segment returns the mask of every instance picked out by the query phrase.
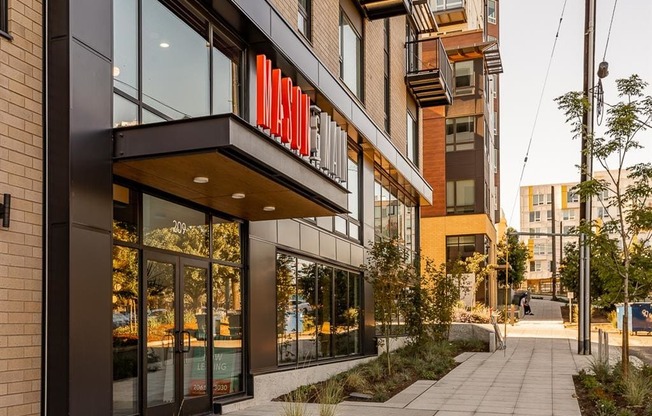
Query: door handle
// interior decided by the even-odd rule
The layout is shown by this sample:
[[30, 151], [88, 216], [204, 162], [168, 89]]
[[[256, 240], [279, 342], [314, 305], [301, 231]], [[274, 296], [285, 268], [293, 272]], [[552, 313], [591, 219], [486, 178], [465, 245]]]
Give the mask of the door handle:
[[184, 353], [190, 352], [191, 346], [191, 336], [189, 332], [189, 331], [184, 330], [182, 331], [181, 332], [182, 337], [182, 341], [181, 339], [182, 345], [181, 352]]

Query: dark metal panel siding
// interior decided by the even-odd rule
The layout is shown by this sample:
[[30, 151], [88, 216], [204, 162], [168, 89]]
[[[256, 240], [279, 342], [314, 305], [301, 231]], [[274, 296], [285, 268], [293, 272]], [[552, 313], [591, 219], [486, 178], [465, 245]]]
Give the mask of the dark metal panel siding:
[[363, 283], [363, 305], [362, 303], [364, 324], [362, 345], [363, 349], [363, 354], [368, 355], [376, 353], [375, 336], [374, 299], [372, 286], [364, 280]]
[[70, 395], [70, 415], [85, 415], [92, 409], [94, 414], [107, 414], [111, 408], [112, 374], [111, 346], [112, 340], [111, 299], [112, 284], [111, 279], [111, 235], [73, 226], [71, 231], [70, 252], [70, 312], [69, 345], [71, 390]]
[[72, 91], [72, 101], [74, 106], [70, 116], [71, 123], [70, 140], [72, 189], [71, 194], [71, 215], [75, 223], [110, 230], [112, 225], [112, 194], [106, 191], [112, 189], [111, 157], [112, 153], [111, 128], [112, 100], [111, 66], [107, 60], [73, 40], [71, 47], [72, 67], [82, 69], [74, 72]]
[[112, 27], [112, 5], [113, 1], [97, 0], [70, 0], [70, 29], [73, 37], [91, 48], [95, 51], [106, 57], [112, 57], [112, 36], [113, 32]]
[[250, 327], [251, 372], [254, 374], [276, 368], [277, 364], [276, 345], [276, 247], [272, 244], [250, 238], [250, 246], [249, 261], [250, 269], [249, 302], [251, 314], [249, 319]]
[[44, 312], [48, 315], [47, 325], [44, 329], [47, 352], [44, 356], [50, 357], [44, 370], [45, 376], [41, 383], [47, 383], [47, 400], [43, 404], [44, 414], [52, 415], [67, 414], [64, 410], [68, 408], [69, 384], [68, 352], [69, 338], [68, 320], [69, 316], [68, 306], [69, 292], [68, 278], [69, 270], [68, 256], [69, 250], [69, 232], [67, 224], [60, 224], [49, 227], [48, 243], [50, 260], [47, 277], [47, 302], [44, 306]]

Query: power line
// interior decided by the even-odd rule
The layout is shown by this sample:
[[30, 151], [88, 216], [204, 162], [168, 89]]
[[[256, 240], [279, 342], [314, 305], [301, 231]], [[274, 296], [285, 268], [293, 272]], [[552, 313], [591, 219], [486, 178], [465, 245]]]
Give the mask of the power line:
[[617, 4], [619, 0], [615, 0], [614, 5], [612, 12], [609, 28], [605, 46], [605, 48], [603, 56], [603, 61], [606, 61], [606, 56], [610, 38], [613, 23]]
[[559, 36], [567, 1], [565, 0], [562, 9], [550, 57], [546, 73], [540, 95], [533, 125], [530, 136], [520, 176], [517, 190], [510, 215], [509, 222], [511, 223], [519, 193], [528, 159], [529, 154], [533, 139], [536, 126], [538, 119], [543, 98], [549, 75], [554, 54]]

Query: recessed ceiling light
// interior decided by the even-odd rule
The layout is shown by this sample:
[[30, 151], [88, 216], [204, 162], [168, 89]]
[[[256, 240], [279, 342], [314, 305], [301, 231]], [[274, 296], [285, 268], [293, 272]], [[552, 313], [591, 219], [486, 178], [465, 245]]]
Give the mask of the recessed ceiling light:
[[203, 184], [210, 182], [208, 177], [198, 176], [199, 177], [195, 177], [193, 180], [194, 183]]
[[233, 195], [232, 193], [232, 198], [235, 199], [243, 199], [245, 198], [245, 194], [243, 193], [234, 193]]
[[162, 48], [169, 48], [170, 46], [170, 44], [166, 42], [161, 42], [159, 46]]
[[120, 74], [120, 68], [114, 65], [112, 73], [113, 77], [118, 77]]
[[275, 206], [265, 206], [263, 209], [264, 211], [269, 212], [275, 211]]

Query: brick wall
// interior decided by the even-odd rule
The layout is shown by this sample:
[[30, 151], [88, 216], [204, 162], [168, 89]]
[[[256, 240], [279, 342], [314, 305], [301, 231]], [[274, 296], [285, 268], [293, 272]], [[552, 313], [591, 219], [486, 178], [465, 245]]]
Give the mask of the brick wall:
[[40, 415], [40, 381], [42, 253], [42, 192], [43, 186], [42, 163], [42, 24], [42, 4], [40, 0], [11, 0], [9, 4], [9, 33], [14, 40], [0, 38], [0, 194], [8, 193], [12, 195], [11, 223], [9, 229], [0, 228], [0, 416]]

